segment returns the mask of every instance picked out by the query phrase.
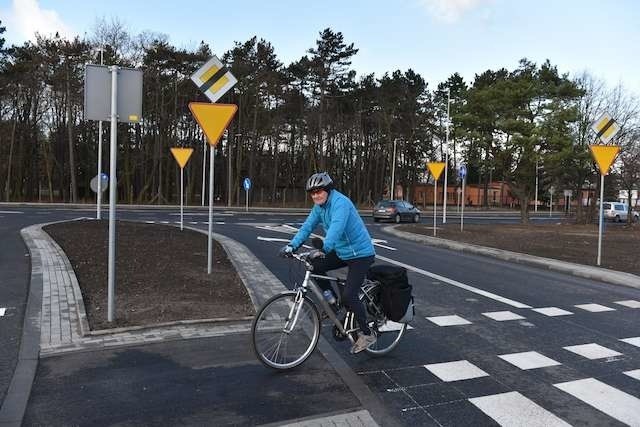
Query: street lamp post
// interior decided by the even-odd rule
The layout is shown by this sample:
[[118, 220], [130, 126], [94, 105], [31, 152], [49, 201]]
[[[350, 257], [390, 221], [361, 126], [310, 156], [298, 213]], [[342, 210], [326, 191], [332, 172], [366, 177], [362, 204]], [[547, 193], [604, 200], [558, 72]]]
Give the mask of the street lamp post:
[[448, 160], [449, 138], [449, 131], [450, 109], [450, 89], [451, 88], [447, 87], [447, 109], [446, 132], [445, 155], [444, 186], [443, 209], [443, 224], [446, 224], [447, 203], [448, 181]]
[[394, 138], [393, 159], [392, 167], [391, 188], [391, 194], [390, 198], [391, 200], [395, 199], [395, 173], [396, 153], [396, 139]]

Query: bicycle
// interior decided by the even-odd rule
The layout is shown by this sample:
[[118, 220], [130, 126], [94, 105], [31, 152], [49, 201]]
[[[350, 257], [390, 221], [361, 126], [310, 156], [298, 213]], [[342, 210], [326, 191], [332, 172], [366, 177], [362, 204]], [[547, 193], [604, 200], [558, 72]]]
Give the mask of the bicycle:
[[[354, 313], [347, 311], [342, 321], [337, 317], [343, 307], [340, 302], [341, 292], [337, 292], [336, 310], [323, 297], [321, 289], [313, 279], [325, 279], [337, 284], [339, 288], [345, 285], [345, 280], [330, 276], [312, 274], [313, 267], [309, 261], [315, 250], [290, 256], [305, 264], [306, 271], [304, 280], [292, 290], [275, 295], [265, 302], [259, 310], [252, 323], [252, 342], [254, 351], [258, 359], [268, 367], [281, 370], [290, 369], [302, 364], [315, 350], [320, 336], [321, 312], [325, 313], [327, 318], [333, 322], [333, 337], [338, 341], [348, 339], [353, 344], [357, 338], [358, 325]], [[359, 296], [365, 307], [368, 324], [377, 337], [377, 341], [364, 351], [373, 355], [385, 355], [396, 347], [407, 329], [407, 323], [399, 323], [388, 320], [383, 311], [381, 303], [381, 286], [379, 282], [365, 279]]]

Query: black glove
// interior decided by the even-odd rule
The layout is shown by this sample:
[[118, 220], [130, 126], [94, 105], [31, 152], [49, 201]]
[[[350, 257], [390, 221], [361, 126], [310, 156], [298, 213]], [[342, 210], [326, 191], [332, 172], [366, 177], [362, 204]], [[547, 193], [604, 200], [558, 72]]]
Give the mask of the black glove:
[[278, 255], [281, 257], [291, 257], [294, 251], [294, 248], [290, 245], [286, 245], [280, 249]]

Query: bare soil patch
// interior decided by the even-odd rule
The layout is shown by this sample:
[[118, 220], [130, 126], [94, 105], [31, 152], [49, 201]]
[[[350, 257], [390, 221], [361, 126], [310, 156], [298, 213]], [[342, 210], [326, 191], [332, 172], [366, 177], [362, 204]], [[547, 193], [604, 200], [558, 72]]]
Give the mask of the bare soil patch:
[[254, 314], [254, 309], [246, 289], [220, 244], [214, 241], [214, 258], [212, 275], [207, 274], [207, 236], [194, 231], [163, 225], [118, 221], [116, 227], [116, 321], [107, 323], [108, 251], [108, 221], [84, 220], [50, 225], [43, 228], [64, 250], [75, 272], [82, 294], [91, 330], [133, 326], [145, 326], [172, 321], [220, 318], [240, 318]]
[[[451, 224], [437, 230], [437, 237], [467, 243], [587, 265], [596, 266], [598, 241], [598, 225], [581, 225], [561, 223], [562, 224], [510, 225], [505, 224], [493, 225], [465, 224], [464, 231], [460, 231], [458, 224]], [[636, 224], [628, 225], [606, 224], [603, 235], [601, 267], [624, 272], [640, 275], [640, 226]], [[413, 224], [398, 227], [403, 231], [433, 236], [433, 228], [425, 224]]]

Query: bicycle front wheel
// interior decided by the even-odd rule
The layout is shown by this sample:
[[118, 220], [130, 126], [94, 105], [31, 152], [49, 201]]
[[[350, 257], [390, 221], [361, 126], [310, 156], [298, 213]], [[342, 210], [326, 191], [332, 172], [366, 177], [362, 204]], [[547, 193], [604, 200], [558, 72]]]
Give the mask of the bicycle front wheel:
[[302, 296], [297, 300], [298, 292], [285, 292], [269, 299], [261, 308], [254, 319], [252, 326], [252, 341], [255, 354], [262, 363], [269, 367], [282, 370], [294, 368], [302, 363], [311, 355], [317, 344], [320, 332], [320, 317], [316, 307], [308, 297]]

